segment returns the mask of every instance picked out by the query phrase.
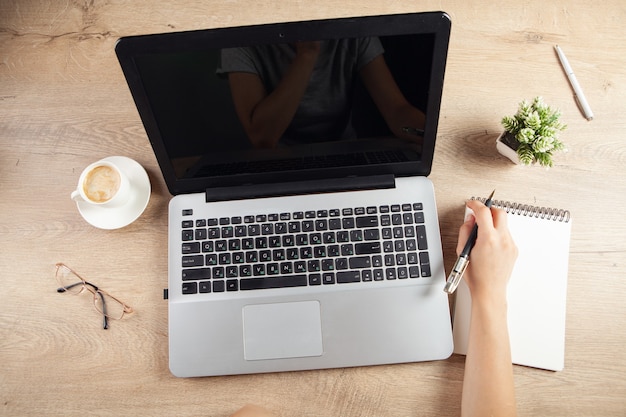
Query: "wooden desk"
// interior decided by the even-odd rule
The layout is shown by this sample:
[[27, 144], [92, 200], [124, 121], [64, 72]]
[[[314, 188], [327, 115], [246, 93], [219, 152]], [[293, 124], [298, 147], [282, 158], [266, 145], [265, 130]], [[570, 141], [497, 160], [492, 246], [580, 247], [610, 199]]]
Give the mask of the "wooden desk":
[[[438, 1], [291, 1], [248, 2], [241, 0], [74, 2], [4, 0], [0, 2], [0, 280], [0, 415], [191, 415], [226, 416], [246, 402], [261, 404], [284, 416], [458, 416], [464, 358], [458, 355], [441, 362], [217, 378], [178, 379], [169, 374], [167, 360], [167, 305], [161, 294], [166, 284], [166, 238], [168, 193], [114, 54], [115, 39], [125, 35], [305, 19], [443, 9], [451, 15], [453, 26], [438, 142], [432, 178], [436, 187], [447, 270], [451, 267], [465, 197], [497, 188], [499, 198], [570, 209], [574, 217], [569, 278], [565, 370], [557, 373], [515, 366], [519, 416], [624, 416], [626, 412], [626, 303], [626, 224], [622, 211], [626, 204], [626, 42], [626, 6], [622, 0], [606, 0], [593, 6], [583, 1], [464, 2]], [[109, 155], [127, 155], [147, 168], [154, 192], [144, 216], [130, 226], [114, 232], [95, 229], [82, 220], [69, 197], [81, 170], [90, 162]], [[562, 135], [570, 152], [558, 157], [554, 169], [516, 167], [496, 153], [493, 142], [500, 131], [499, 118], [515, 111], [518, 101], [538, 95], [561, 110], [569, 129]], [[71, 298], [55, 293], [54, 263], [63, 260], [94, 282], [131, 304], [137, 311], [104, 331], [88, 296]], [[589, 123], [581, 116], [552, 47], [558, 43], [565, 49], [597, 118]]]

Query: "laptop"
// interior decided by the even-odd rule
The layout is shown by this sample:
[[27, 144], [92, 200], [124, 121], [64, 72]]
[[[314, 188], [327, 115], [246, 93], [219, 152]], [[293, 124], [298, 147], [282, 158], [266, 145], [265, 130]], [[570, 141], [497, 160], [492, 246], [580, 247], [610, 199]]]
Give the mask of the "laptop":
[[453, 346], [448, 298], [442, 289], [446, 280], [433, 183], [427, 178], [432, 166], [451, 23], [445, 12], [431, 12], [293, 22], [127, 37], [119, 39], [115, 50], [170, 194], [168, 248], [169, 368], [176, 377], [191, 377], [304, 370], [440, 360], [451, 356]]

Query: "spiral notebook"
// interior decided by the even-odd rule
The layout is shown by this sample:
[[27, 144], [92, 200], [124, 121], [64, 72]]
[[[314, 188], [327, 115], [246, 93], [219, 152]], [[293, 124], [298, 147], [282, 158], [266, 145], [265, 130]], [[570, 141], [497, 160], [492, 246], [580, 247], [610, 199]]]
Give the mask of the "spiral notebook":
[[[508, 223], [510, 231], [519, 251], [519, 255], [513, 270], [507, 290], [508, 304], [508, 322], [512, 360], [516, 364], [556, 371], [562, 370], [564, 366], [566, 299], [570, 239], [572, 220], [569, 211], [494, 200], [493, 206], [505, 209], [508, 213]], [[453, 328], [455, 353], [466, 354], [468, 338], [471, 304], [471, 297], [468, 288], [463, 280], [457, 290]]]

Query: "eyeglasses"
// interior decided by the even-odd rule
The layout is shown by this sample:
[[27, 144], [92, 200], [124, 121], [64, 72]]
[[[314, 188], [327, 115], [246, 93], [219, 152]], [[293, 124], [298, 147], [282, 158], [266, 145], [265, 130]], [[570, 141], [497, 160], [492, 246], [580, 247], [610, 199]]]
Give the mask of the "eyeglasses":
[[125, 313], [129, 313], [134, 312], [132, 308], [91, 283], [87, 281], [66, 265], [62, 263], [57, 263], [55, 276], [61, 287], [57, 289], [57, 293], [70, 293], [76, 295], [82, 293], [85, 289], [93, 294], [93, 300], [96, 310], [103, 315], [103, 328], [108, 330], [108, 319], [121, 319]]

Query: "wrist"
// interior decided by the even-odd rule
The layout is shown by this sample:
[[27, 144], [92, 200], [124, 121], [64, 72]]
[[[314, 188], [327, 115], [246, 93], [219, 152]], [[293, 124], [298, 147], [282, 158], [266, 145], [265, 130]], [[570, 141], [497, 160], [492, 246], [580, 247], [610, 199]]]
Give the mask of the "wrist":
[[476, 306], [487, 310], [495, 314], [506, 313], [507, 309], [507, 303], [506, 288], [501, 289], [497, 288], [491, 288], [475, 289], [474, 287], [471, 291], [472, 307]]

